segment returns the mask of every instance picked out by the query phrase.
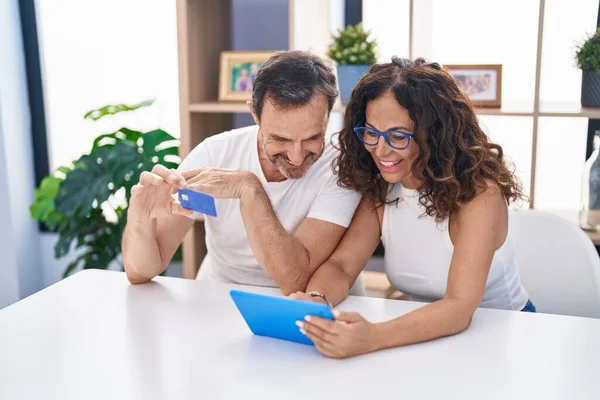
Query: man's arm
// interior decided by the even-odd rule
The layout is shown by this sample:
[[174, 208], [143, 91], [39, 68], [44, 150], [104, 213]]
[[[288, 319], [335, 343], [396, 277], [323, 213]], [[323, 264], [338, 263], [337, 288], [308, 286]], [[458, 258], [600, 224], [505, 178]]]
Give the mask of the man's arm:
[[316, 268], [329, 257], [345, 231], [360, 200], [360, 195], [355, 192], [339, 188], [333, 175], [313, 203], [307, 218], [300, 224], [294, 236], [290, 235], [281, 224], [261, 183], [255, 175], [249, 171], [213, 168], [200, 168], [182, 172], [190, 189], [209, 194], [222, 199], [240, 199], [240, 210], [252, 251], [260, 265], [277, 284], [285, 295], [299, 291], [303, 291]]
[[[372, 200], [364, 195], [349, 227], [333, 253], [314, 273], [307, 286], [306, 292], [316, 291], [324, 294], [332, 305], [336, 305], [346, 298], [352, 286], [366, 265], [377, 246], [381, 236], [380, 221]], [[325, 303], [320, 297], [312, 297], [304, 293], [293, 293], [292, 298]]]
[[189, 230], [193, 226], [194, 220], [189, 217], [194, 213], [189, 210], [184, 210], [181, 205], [174, 201], [174, 187], [183, 188], [188, 186], [181, 171], [194, 167], [198, 167], [211, 164], [211, 159], [205, 142], [201, 142], [183, 161], [176, 172], [160, 165], [156, 165], [151, 172], [143, 172], [140, 178], [140, 182], [134, 186], [128, 210], [128, 220], [123, 236], [122, 249], [125, 272], [131, 283], [145, 283], [164, 271]]
[[345, 227], [318, 219], [308, 218], [301, 223], [295, 235], [291, 236], [280, 223], [264, 190], [258, 181], [240, 198], [240, 209], [252, 250], [259, 263], [279, 286], [284, 294], [288, 295], [297, 291], [304, 291], [310, 278], [319, 265], [326, 260], [340, 240], [346, 229]]
[[159, 275], [166, 269], [177, 249], [181, 244], [186, 234], [194, 223], [192, 219], [178, 215], [174, 215], [166, 218], [138, 221], [128, 221], [124, 232], [122, 249], [125, 271], [131, 283], [144, 283]]

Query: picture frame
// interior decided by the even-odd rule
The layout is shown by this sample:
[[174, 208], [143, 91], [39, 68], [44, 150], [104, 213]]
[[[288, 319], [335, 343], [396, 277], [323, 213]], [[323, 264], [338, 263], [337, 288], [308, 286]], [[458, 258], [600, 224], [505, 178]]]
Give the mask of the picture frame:
[[487, 107], [492, 108], [497, 107], [501, 107], [502, 101], [502, 64], [450, 64], [444, 66], [453, 77], [461, 90], [468, 96], [475, 107]]
[[271, 55], [274, 54], [274, 51], [221, 51], [220, 56], [219, 87], [219, 101], [244, 101], [251, 100], [252, 86], [253, 80], [258, 70]]

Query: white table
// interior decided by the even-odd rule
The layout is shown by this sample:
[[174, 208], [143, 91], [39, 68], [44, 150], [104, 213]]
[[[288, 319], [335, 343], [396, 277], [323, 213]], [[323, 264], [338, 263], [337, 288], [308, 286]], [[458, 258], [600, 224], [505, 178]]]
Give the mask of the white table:
[[[85, 270], [5, 309], [0, 312], [0, 399], [278, 399], [511, 399], [600, 399], [600, 320], [560, 316], [479, 309], [470, 328], [459, 335], [403, 348], [393, 349], [345, 360], [323, 358], [313, 347], [252, 335], [227, 294], [233, 286], [170, 278], [158, 278], [152, 283], [135, 286], [128, 283], [123, 273]], [[349, 298], [338, 308], [356, 310], [372, 321], [379, 321], [398, 316], [423, 304], [371, 298]], [[273, 293], [277, 290], [244, 287], [248, 290]]]

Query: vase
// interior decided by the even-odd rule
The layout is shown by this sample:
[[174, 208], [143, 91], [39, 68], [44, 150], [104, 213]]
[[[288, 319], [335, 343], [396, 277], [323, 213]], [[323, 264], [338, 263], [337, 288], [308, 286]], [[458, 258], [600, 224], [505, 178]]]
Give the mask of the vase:
[[360, 79], [369, 69], [371, 65], [338, 65], [337, 69], [338, 75], [338, 82], [340, 91], [340, 95], [341, 101], [343, 105], [347, 105], [350, 99], [352, 91]]
[[595, 132], [593, 144], [593, 152], [585, 163], [583, 173], [582, 188], [581, 205], [579, 219], [580, 227], [586, 230], [595, 231], [600, 231], [600, 160], [599, 156], [600, 152], [600, 130]]
[[600, 74], [596, 72], [592, 71], [583, 71], [582, 76], [581, 106], [586, 107], [600, 107]]

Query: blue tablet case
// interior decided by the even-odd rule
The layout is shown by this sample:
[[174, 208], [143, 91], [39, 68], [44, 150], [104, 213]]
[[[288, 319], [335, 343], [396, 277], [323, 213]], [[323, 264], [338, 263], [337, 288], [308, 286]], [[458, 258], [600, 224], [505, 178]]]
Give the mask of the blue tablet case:
[[333, 316], [330, 308], [324, 304], [293, 299], [235, 290], [231, 290], [230, 295], [251, 331], [255, 334], [304, 344], [313, 345], [312, 341], [299, 331], [296, 321], [304, 321], [305, 315], [313, 315], [333, 320]]

